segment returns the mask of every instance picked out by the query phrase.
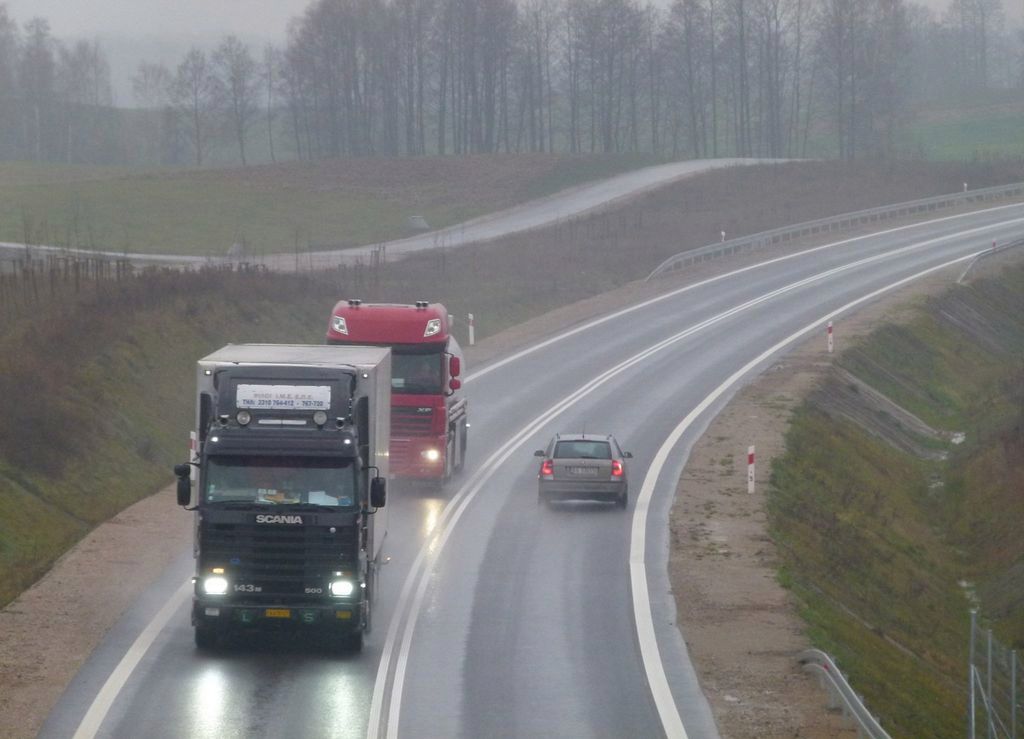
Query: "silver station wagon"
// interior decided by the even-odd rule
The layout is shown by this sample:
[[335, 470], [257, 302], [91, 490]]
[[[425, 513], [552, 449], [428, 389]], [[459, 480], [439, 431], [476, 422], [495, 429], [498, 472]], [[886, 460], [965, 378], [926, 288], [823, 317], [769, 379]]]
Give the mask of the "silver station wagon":
[[535, 456], [543, 458], [538, 475], [538, 503], [549, 503], [556, 500], [600, 500], [617, 503], [618, 507], [625, 508], [628, 502], [628, 475], [626, 460], [634, 456], [629, 452], [624, 452], [613, 435], [591, 434], [558, 434], [549, 443], [545, 450], [536, 450]]

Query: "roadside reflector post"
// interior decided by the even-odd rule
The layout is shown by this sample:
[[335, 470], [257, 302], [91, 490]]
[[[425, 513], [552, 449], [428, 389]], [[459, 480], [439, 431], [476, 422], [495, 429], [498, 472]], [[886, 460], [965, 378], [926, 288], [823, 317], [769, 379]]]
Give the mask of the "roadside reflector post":
[[747, 484], [747, 490], [748, 494], [753, 494], [755, 490], [755, 446], [752, 445], [748, 447], [748, 461]]
[[992, 245], [992, 249], [994, 252], [997, 248], [997, 241], [995, 240], [993, 240]]
[[968, 183], [964, 182], [963, 185], [963, 191], [966, 192], [967, 192], [968, 188]]
[[724, 243], [726, 239], [726, 233], [723, 229], [720, 233], [720, 239], [722, 243]]
[[827, 350], [829, 354], [834, 354], [834, 347], [833, 324], [830, 320], [827, 325]]
[[474, 347], [475, 343], [475, 321], [473, 313], [469, 313], [468, 316], [469, 345]]

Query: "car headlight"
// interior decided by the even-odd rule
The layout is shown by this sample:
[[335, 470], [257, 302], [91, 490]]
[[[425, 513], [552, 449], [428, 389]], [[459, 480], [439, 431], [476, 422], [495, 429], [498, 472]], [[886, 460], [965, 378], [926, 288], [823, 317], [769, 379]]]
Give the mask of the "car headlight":
[[331, 582], [329, 587], [331, 595], [337, 597], [345, 597], [349, 596], [354, 592], [355, 586], [350, 580], [337, 580], [332, 582]]
[[228, 589], [228, 583], [227, 579], [218, 575], [205, 578], [202, 585], [203, 590], [206, 594], [215, 595], [225, 594]]
[[336, 332], [347, 335], [349, 333], [346, 320], [343, 316], [332, 316], [332, 327]]
[[437, 462], [440, 458], [440, 452], [436, 449], [428, 449], [421, 453], [426, 460], [430, 462]]

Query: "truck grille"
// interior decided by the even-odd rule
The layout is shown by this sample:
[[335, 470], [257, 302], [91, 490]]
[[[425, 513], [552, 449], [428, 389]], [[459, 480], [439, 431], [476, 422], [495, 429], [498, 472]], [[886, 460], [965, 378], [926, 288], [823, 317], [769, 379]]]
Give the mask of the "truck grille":
[[354, 526], [340, 527], [332, 535], [328, 526], [268, 525], [202, 522], [200, 529], [201, 547], [200, 569], [219, 566], [225, 567], [233, 584], [251, 585], [260, 588], [260, 592], [231, 593], [233, 600], [243, 599], [248, 602], [270, 602], [286, 600], [290, 602], [323, 601], [323, 595], [306, 595], [305, 588], [312, 586], [326, 586], [334, 571], [354, 571], [359, 534]]
[[426, 436], [432, 433], [434, 414], [434, 408], [413, 406], [403, 407], [393, 406], [391, 414], [391, 432], [393, 437], [409, 437]]
[[393, 472], [397, 470], [402, 470], [415, 463], [419, 463], [419, 455], [417, 450], [416, 459], [413, 458], [413, 450], [408, 439], [396, 439], [392, 438], [389, 452], [391, 468]]

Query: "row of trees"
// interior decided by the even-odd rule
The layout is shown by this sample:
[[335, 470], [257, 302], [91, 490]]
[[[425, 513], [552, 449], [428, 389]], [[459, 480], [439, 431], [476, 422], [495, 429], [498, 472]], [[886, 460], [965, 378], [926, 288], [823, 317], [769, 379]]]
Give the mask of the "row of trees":
[[830, 135], [840, 157], [893, 154], [896, 130], [915, 90], [931, 90], [935, 96], [986, 88], [992, 76], [993, 39], [1000, 38], [1001, 0], [953, 0], [943, 18], [905, 0], [677, 0], [666, 10], [634, 0], [317, 0], [292, 24], [286, 49], [267, 49], [258, 63], [237, 40], [227, 39], [209, 61], [195, 49], [178, 70], [168, 96], [189, 124], [189, 138], [197, 162], [202, 161], [204, 112], [219, 108], [245, 162], [245, 141], [261, 109], [266, 111], [269, 149], [275, 152], [274, 132], [285, 132], [290, 155], [308, 159], [349, 155], [407, 155], [510, 151], [616, 152], [641, 151], [697, 156], [805, 156], [812, 138]]
[[86, 159], [108, 160], [116, 157], [119, 149], [117, 112], [113, 110], [109, 65], [98, 43], [83, 41], [66, 46], [52, 38], [48, 23], [42, 19], [33, 19], [21, 30], [9, 15], [5, 6], [0, 3], [0, 159], [30, 159], [38, 161], [80, 161]]
[[172, 162], [181, 159], [183, 142], [187, 140], [195, 165], [202, 166], [211, 141], [227, 135], [237, 143], [239, 159], [244, 167], [248, 164], [246, 146], [253, 126], [264, 109], [268, 127], [271, 157], [275, 159], [274, 142], [275, 89], [278, 85], [276, 74], [280, 65], [278, 51], [268, 46], [263, 66], [259, 65], [246, 45], [235, 36], [227, 36], [211, 55], [197, 48], [191, 49], [173, 73], [162, 65], [143, 63], [132, 81], [135, 98], [149, 109], [162, 110], [160, 120], [153, 119], [161, 134], [154, 139], [162, 147], [161, 158]]
[[[316, 0], [290, 26], [286, 46], [253, 50], [234, 36], [225, 38], [214, 50], [191, 49], [175, 68], [143, 63], [135, 74], [133, 92], [142, 112], [117, 111], [112, 104], [109, 69], [99, 45], [83, 41], [69, 47], [51, 38], [46, 21], [35, 19], [19, 30], [0, 3], [0, 157], [74, 161], [100, 161], [135, 158], [201, 165], [229, 146], [244, 166], [258, 143], [260, 159], [530, 151], [604, 152], [649, 151], [677, 156], [805, 156], [812, 141], [829, 140], [841, 158], [893, 154], [896, 131], [915, 96], [947, 97], [996, 85], [1020, 85], [1015, 45], [1003, 28], [1001, 0], [952, 0], [942, 16], [906, 0], [676, 0], [665, 10], [645, 0]], [[126, 141], [141, 127], [146, 146], [136, 151]]]

